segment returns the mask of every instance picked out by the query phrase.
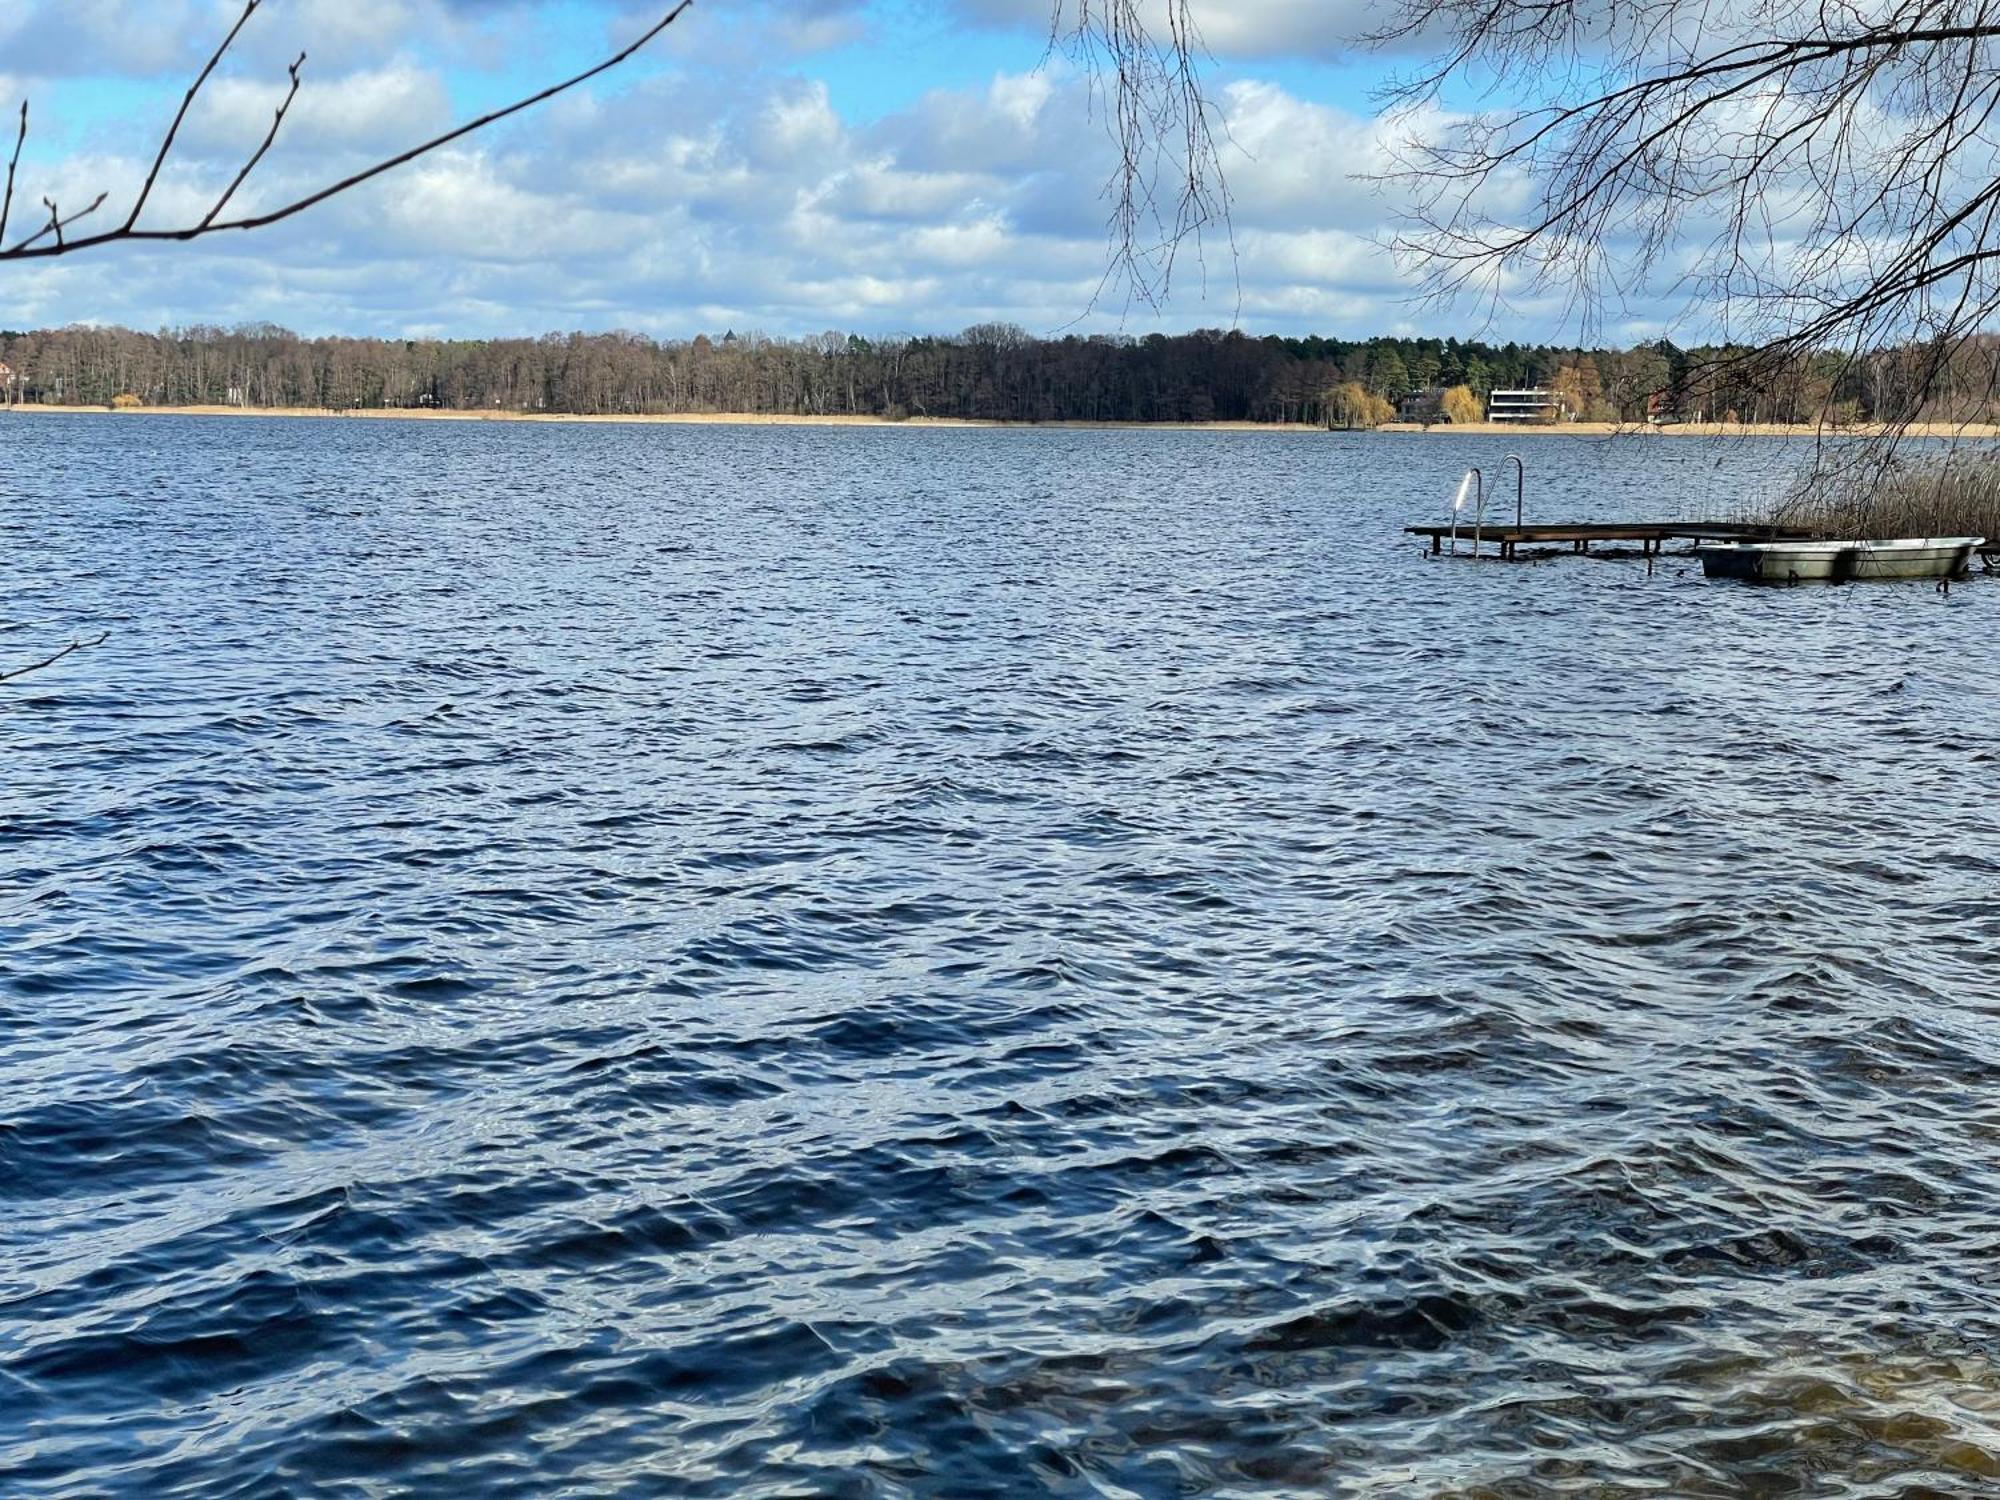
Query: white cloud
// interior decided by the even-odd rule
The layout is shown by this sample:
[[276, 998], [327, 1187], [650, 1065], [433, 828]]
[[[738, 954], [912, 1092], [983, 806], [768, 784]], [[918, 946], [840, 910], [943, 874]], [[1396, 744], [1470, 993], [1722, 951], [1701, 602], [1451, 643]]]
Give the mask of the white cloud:
[[[1389, 18], [1389, 8], [1371, 0], [1193, 0], [1192, 14], [1202, 47], [1216, 58], [1265, 60], [1278, 57], [1326, 61], [1346, 57]], [[971, 21], [1046, 36], [1055, 10], [1050, 0], [958, 0], [958, 8]], [[1154, 0], [1152, 26], [1156, 35], [1167, 35], [1165, 0]], [[1078, 12], [1077, 0], [1067, 0], [1060, 12], [1063, 24], [1074, 25]]]
[[151, 76], [179, 66], [192, 56], [202, 28], [210, 18], [202, 7], [169, 1], [137, 7], [114, 0], [69, 0], [63, 4], [15, 4], [0, 11], [0, 52], [12, 70], [25, 77], [67, 77], [81, 74]]
[[[453, 118], [448, 88], [440, 73], [406, 60], [337, 77], [307, 75], [285, 122], [278, 149], [286, 156], [330, 150], [361, 150], [377, 153], [391, 153], [443, 132]], [[288, 87], [283, 82], [230, 77], [217, 80], [203, 94], [182, 139], [190, 155], [211, 155], [226, 162], [238, 162], [261, 142]]]
[[[7, 270], [8, 321], [277, 322], [309, 332], [507, 334], [584, 326], [685, 334], [726, 325], [793, 334], [846, 326], [865, 332], [949, 330], [992, 319], [1037, 329], [1118, 327], [1118, 308], [1091, 313], [1107, 263], [1105, 186], [1116, 160], [1084, 81], [1058, 67], [1006, 69], [971, 87], [939, 88], [860, 126], [841, 117], [839, 90], [810, 66], [741, 62], [737, 49], [769, 27], [848, 34], [868, 18], [851, 0], [769, 0], [746, 11], [745, 31], [716, 25], [673, 65], [634, 70], [255, 236], [84, 258], [27, 275]], [[1226, 120], [1237, 264], [1219, 237], [1206, 245], [1208, 300], [1191, 260], [1161, 321], [1172, 328], [1243, 320], [1253, 330], [1372, 333], [1403, 317], [1400, 280], [1378, 237], [1388, 206], [1361, 174], [1382, 169], [1397, 126], [1247, 76], [1217, 95]], [[301, 0], [291, 14], [327, 54], [241, 206], [265, 206], [442, 127], [464, 72], [449, 50], [456, 39], [538, 35], [530, 6], [432, 1]], [[149, 223], [196, 219], [267, 126], [283, 77], [248, 68], [217, 78], [158, 192]], [[142, 166], [127, 149], [37, 163], [32, 191], [133, 187]], [[1259, 2], [1235, 13], [1239, 37], [1272, 39], [1312, 8]], [[606, 35], [627, 33], [636, 14], [601, 11]], [[213, 8], [166, 5], [183, 22], [214, 20]]]
[[1391, 149], [1398, 127], [1381, 120], [1301, 100], [1270, 83], [1244, 82], [1229, 85], [1220, 101], [1228, 145], [1224, 165], [1237, 213], [1257, 225], [1372, 225], [1381, 222], [1385, 203], [1374, 180], [1394, 165]]

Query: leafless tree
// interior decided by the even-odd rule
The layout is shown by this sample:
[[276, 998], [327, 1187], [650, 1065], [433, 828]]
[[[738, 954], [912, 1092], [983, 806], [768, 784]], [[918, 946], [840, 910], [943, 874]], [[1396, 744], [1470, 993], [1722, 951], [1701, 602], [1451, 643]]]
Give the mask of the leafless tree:
[[1401, 180], [1411, 191], [1412, 230], [1401, 240], [1439, 291], [1562, 287], [1589, 317], [1633, 288], [1671, 288], [1706, 303], [1751, 350], [1738, 360], [1773, 368], [1816, 350], [1843, 349], [1852, 357], [1909, 340], [1925, 351], [1901, 419], [1913, 417], [1962, 349], [2000, 314], [2000, 132], [2000, 5], [1993, 0], [1833, 0], [1816, 8], [1770, 0], [1718, 5], [1697, 0], [1558, 0], [1445, 0], [1421, 16], [1410, 9], [1385, 39], [1446, 38], [1438, 60], [1394, 89], [1393, 102], [1408, 109], [1435, 105], [1475, 66], [1494, 90], [1533, 90], [1529, 104], [1479, 111], [1411, 151]]
[[276, 108], [270, 126], [208, 211], [199, 220], [170, 227], [141, 224], [142, 215], [196, 99], [262, 5], [262, 0], [246, 0], [240, 14], [188, 88], [159, 142], [142, 186], [122, 221], [78, 235], [70, 232], [79, 222], [94, 218], [109, 196], [102, 192], [83, 207], [65, 214], [55, 199], [40, 199], [45, 215], [31, 232], [9, 244], [6, 231], [13, 213], [18, 170], [30, 123], [28, 102], [22, 102], [0, 203], [0, 262], [57, 257], [126, 241], [186, 241], [230, 230], [252, 230], [280, 222], [617, 68], [643, 49], [684, 13], [693, 0], [682, 0], [618, 51], [587, 69], [296, 198], [264, 210], [224, 217], [225, 211], [275, 143], [301, 87], [304, 52], [288, 68], [289, 87]]
[[[1929, 352], [1907, 389], [1917, 410], [1963, 348], [2000, 315], [2000, 49], [2000, 0], [1417, 0], [1401, 0], [1400, 12], [1365, 43], [1423, 60], [1385, 92], [1384, 105], [1401, 113], [1409, 139], [1394, 181], [1405, 194], [1408, 226], [1396, 241], [1425, 292], [1502, 299], [1560, 291], [1586, 328], [1635, 294], [1677, 294], [1722, 321], [1742, 374], [1833, 348], [1854, 358], [1912, 340]], [[1200, 113], [1200, 74], [1176, 70], [1193, 60], [1179, 27], [1156, 39], [1132, 4], [1087, 10], [1079, 19], [1059, 0], [1056, 21], [1092, 26], [1137, 101], [1120, 107], [1119, 126], [1141, 133]], [[1164, 48], [1170, 62], [1151, 64], [1146, 47]]]

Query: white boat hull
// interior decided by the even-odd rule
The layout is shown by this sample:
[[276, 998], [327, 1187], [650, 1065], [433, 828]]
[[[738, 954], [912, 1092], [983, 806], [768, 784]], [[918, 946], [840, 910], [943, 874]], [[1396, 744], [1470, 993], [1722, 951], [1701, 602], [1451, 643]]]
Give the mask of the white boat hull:
[[1977, 536], [1834, 542], [1734, 542], [1710, 544], [1697, 548], [1706, 576], [1770, 583], [1896, 579], [1932, 579], [1958, 577], [1967, 570], [1972, 553], [1986, 540]]

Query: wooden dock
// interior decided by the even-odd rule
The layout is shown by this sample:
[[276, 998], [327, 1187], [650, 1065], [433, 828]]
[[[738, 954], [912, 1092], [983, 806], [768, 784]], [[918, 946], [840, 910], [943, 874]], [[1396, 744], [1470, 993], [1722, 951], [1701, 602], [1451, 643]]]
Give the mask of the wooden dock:
[[1568, 543], [1576, 553], [1587, 553], [1593, 544], [1638, 544], [1644, 556], [1656, 555], [1667, 542], [1808, 540], [1814, 533], [1797, 529], [1745, 523], [1664, 521], [1617, 523], [1577, 522], [1520, 524], [1486, 523], [1476, 528], [1463, 522], [1406, 526], [1406, 533], [1429, 538], [1431, 554], [1440, 554], [1452, 538], [1469, 551], [1476, 541], [1481, 553], [1490, 543], [1501, 559], [1514, 559], [1518, 546], [1557, 546]]

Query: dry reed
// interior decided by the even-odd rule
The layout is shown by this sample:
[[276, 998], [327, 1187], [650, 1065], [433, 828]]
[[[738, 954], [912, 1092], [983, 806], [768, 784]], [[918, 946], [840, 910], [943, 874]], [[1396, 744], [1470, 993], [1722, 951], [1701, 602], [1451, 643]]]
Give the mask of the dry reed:
[[1960, 536], [2000, 539], [2000, 451], [1980, 449], [1912, 459], [1896, 457], [1858, 464], [1830, 473], [1823, 469], [1806, 478], [1769, 518], [1775, 524], [1806, 529], [1829, 540], [1852, 540]]

